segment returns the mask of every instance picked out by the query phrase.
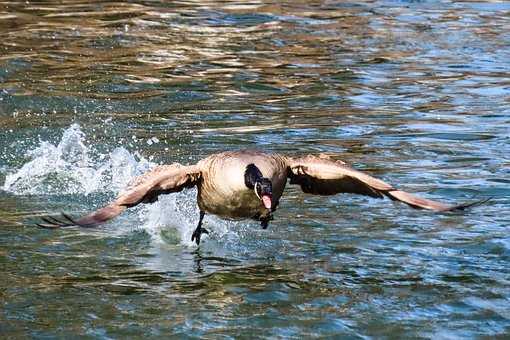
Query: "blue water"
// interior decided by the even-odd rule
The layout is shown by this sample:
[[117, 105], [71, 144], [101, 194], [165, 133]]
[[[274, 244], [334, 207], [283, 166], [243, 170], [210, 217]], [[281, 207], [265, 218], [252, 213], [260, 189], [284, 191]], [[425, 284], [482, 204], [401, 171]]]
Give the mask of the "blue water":
[[[415, 338], [454, 339], [510, 336], [510, 188], [510, 84], [509, 5], [504, 2], [404, 1], [346, 2], [229, 2], [33, 3], [7, 2], [0, 7], [0, 262], [0, 333], [4, 338], [47, 337], [123, 338], [128, 337], [161, 338]], [[177, 162], [189, 165], [214, 152], [250, 147], [291, 154], [326, 153], [405, 190], [452, 204], [491, 197], [490, 201], [467, 212], [438, 214], [414, 210], [392, 201], [349, 195], [323, 197], [306, 195], [289, 185], [268, 231], [251, 221], [227, 221], [208, 215], [203, 223], [211, 231], [198, 248], [189, 240], [198, 219], [194, 189], [167, 196], [152, 205], [133, 208], [107, 225], [92, 230], [72, 229], [49, 231], [32, 226], [41, 216], [65, 211], [77, 216], [107, 203], [135, 176], [158, 164]]]

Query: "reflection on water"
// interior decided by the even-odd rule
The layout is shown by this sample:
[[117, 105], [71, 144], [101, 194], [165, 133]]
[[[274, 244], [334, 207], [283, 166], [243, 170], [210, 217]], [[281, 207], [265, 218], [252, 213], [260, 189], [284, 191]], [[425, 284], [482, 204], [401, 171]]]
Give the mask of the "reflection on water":
[[[133, 336], [159, 337], [188, 334], [211, 338], [279, 335], [286, 338], [329, 336], [459, 338], [508, 334], [510, 327], [508, 207], [510, 111], [509, 59], [509, 6], [507, 2], [363, 1], [354, 3], [329, 1], [171, 2], [148, 1], [135, 3], [81, 2], [3, 2], [0, 7], [0, 261], [2, 267], [0, 329], [7, 337], [64, 337], [78, 334], [98, 338]], [[249, 222], [229, 222], [207, 215], [205, 222], [212, 232], [197, 250], [188, 239], [198, 219], [192, 190], [166, 197], [154, 205], [132, 210], [105, 226], [92, 231], [71, 229], [52, 232], [25, 225], [39, 215], [62, 211], [79, 214], [106, 203], [133, 177], [156, 163], [191, 163], [217, 150], [253, 147], [288, 153], [325, 152], [411, 191], [452, 202], [492, 196], [491, 203], [465, 214], [434, 214], [411, 210], [391, 202], [349, 196], [311, 197], [289, 187], [269, 231]]]

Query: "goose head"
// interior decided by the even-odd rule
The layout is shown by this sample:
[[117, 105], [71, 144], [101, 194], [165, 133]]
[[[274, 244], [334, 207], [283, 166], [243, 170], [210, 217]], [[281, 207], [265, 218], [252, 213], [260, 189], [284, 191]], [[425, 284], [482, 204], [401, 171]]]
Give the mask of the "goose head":
[[271, 210], [272, 208], [272, 185], [271, 181], [267, 178], [263, 176], [261, 172], [255, 164], [252, 163], [247, 166], [244, 174], [246, 187], [254, 191], [254, 193], [257, 197], [262, 203], [266, 209]]

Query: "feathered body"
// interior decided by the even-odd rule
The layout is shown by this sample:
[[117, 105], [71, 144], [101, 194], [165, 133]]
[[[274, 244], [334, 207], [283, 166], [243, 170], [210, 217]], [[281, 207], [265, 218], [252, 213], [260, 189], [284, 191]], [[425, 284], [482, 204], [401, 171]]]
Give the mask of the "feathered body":
[[254, 193], [245, 184], [245, 170], [249, 164], [254, 164], [261, 172], [263, 176], [271, 181], [272, 189], [273, 209], [277, 206], [280, 198], [283, 193], [287, 179], [287, 167], [285, 158], [277, 154], [269, 154], [256, 151], [235, 151], [233, 152], [224, 152], [212, 155], [198, 162], [196, 166], [201, 171], [202, 177], [198, 184], [197, 203], [201, 210], [226, 218], [259, 218], [268, 215], [268, 211]]
[[117, 199], [106, 206], [76, 220], [64, 214], [65, 222], [49, 216], [42, 219], [47, 223], [38, 225], [45, 228], [54, 228], [72, 226], [92, 227], [111, 219], [118, 215], [127, 208], [143, 203], [151, 203], [157, 200], [159, 195], [177, 192], [190, 187], [196, 186], [198, 190], [197, 203], [200, 209], [200, 219], [192, 238], [199, 245], [201, 234], [208, 232], [200, 226], [206, 212], [227, 218], [252, 218], [260, 221], [263, 228], [267, 227], [283, 193], [288, 178], [291, 184], [299, 185], [304, 193], [320, 195], [332, 195], [340, 193], [353, 193], [379, 198], [387, 197], [395, 201], [400, 201], [414, 208], [442, 211], [461, 210], [479, 202], [461, 205], [450, 205], [418, 197], [405, 191], [399, 190], [387, 183], [350, 167], [344, 162], [324, 156], [309, 155], [302, 157], [291, 157], [280, 154], [249, 150], [223, 152], [213, 154], [193, 165], [184, 166], [177, 163], [158, 166], [137, 178], [119, 195]]

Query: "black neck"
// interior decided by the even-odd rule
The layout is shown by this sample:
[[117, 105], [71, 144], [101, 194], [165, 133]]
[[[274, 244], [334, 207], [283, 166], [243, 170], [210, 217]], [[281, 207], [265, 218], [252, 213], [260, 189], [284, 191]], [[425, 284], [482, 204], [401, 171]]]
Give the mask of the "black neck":
[[263, 176], [260, 170], [252, 163], [247, 166], [245, 172], [244, 176], [245, 180], [245, 184], [249, 189], [253, 189], [255, 185], [255, 183], [260, 182], [263, 177]]

